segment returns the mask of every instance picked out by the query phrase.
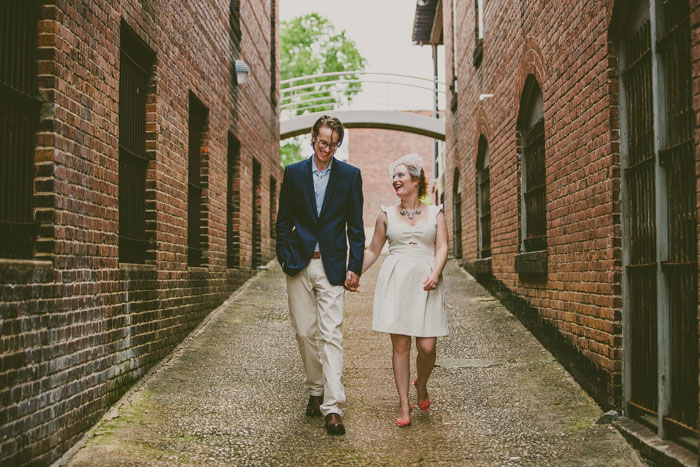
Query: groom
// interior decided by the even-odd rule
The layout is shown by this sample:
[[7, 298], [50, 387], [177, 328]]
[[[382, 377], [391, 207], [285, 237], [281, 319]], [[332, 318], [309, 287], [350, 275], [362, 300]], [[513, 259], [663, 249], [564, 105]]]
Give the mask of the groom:
[[[341, 380], [343, 364], [342, 332], [344, 287], [350, 290], [357, 289], [363, 259], [364, 245], [362, 180], [360, 170], [333, 157], [343, 140], [344, 130], [338, 118], [323, 115], [314, 123], [311, 134], [314, 153], [310, 158], [286, 167], [281, 188], [276, 227], [276, 255], [286, 275], [291, 322], [294, 329], [306, 376], [305, 382], [311, 392], [305, 412], [307, 416], [324, 415], [326, 431], [332, 435], [346, 434], [339, 405], [345, 403], [345, 392]], [[348, 242], [350, 253], [348, 261]]]

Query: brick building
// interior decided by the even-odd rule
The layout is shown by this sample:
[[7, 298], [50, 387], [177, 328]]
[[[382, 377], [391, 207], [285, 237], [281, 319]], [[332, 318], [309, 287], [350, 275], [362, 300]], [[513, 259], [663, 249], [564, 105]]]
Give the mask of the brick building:
[[[180, 342], [206, 316], [260, 266], [274, 256], [273, 226], [280, 180], [278, 104], [278, 0], [222, 0], [211, 2], [117, 0], [55, 2], [31, 0], [0, 3], [0, 252], [0, 465], [49, 464], [67, 450], [133, 383]], [[245, 71], [247, 63], [250, 71], [246, 81], [236, 78], [235, 70]]]
[[362, 170], [364, 203], [364, 227], [374, 227], [381, 204], [386, 205], [393, 205], [399, 202], [392, 188], [388, 170], [391, 163], [403, 155], [414, 152], [422, 156], [424, 169], [429, 186], [429, 191], [433, 184], [433, 139], [428, 137], [410, 133], [391, 130], [354, 128], [348, 131], [348, 162]]
[[653, 432], [697, 450], [698, 420], [698, 175], [700, 171], [700, 71], [700, 2], [684, 0], [638, 2], [617, 0], [544, 2], [431, 0], [417, 7], [413, 41], [444, 43], [447, 82], [452, 86], [447, 99], [445, 196], [452, 249], [466, 267], [503, 300], [560, 357], [574, 376], [604, 408], [620, 408], [628, 418], [649, 426]]

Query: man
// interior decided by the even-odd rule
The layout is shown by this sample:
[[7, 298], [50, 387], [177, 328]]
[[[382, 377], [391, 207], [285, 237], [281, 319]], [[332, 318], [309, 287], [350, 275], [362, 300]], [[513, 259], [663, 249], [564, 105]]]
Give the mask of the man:
[[[306, 416], [325, 416], [325, 429], [330, 435], [345, 434], [340, 405], [345, 402], [345, 393], [341, 380], [343, 364], [342, 331], [344, 289], [353, 290], [357, 288], [363, 260], [364, 245], [362, 180], [360, 170], [332, 157], [343, 140], [344, 130], [340, 121], [336, 118], [324, 115], [315, 122], [311, 134], [314, 153], [310, 158], [286, 167], [281, 188], [276, 227], [277, 235], [276, 252], [278, 260], [286, 274], [291, 323], [294, 329], [305, 372], [305, 384], [309, 387], [310, 395], [306, 410]], [[350, 253], [348, 261], [348, 242]]]

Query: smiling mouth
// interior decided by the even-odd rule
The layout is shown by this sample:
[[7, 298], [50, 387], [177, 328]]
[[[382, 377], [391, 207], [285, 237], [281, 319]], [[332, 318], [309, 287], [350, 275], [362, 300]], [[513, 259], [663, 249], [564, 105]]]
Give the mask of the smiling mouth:
[[400, 183], [398, 183], [393, 185], [394, 189], [397, 190], [403, 187], [404, 186]]

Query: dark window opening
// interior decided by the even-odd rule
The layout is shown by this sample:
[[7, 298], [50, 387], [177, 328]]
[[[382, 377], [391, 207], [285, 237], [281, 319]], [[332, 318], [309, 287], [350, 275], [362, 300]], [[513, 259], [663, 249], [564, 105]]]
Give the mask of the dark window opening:
[[489, 164], [489, 158], [488, 147], [485, 139], [482, 136], [479, 141], [478, 155], [477, 160], [477, 196], [479, 236], [479, 258], [487, 258], [491, 256], [491, 226], [490, 203], [490, 187]]
[[0, 88], [0, 257], [19, 259], [33, 258], [38, 226], [33, 216], [35, 134], [37, 129], [41, 102], [38, 98], [36, 78], [37, 72], [36, 56], [37, 44], [38, 1], [0, 1]]
[[146, 146], [146, 109], [149, 83], [151, 79], [154, 60], [154, 55], [128, 27], [122, 25], [121, 34], [119, 99], [119, 262], [144, 263], [148, 244], [146, 228], [146, 174], [149, 162]]
[[252, 238], [253, 238], [251, 267], [254, 269], [261, 265], [262, 257], [262, 228], [261, 224], [262, 218], [262, 202], [261, 179], [261, 166], [259, 162], [254, 159], [253, 164], [252, 210]]
[[270, 176], [270, 180], [269, 181], [270, 185], [269, 190], [270, 188], [269, 196], [270, 194], [269, 202], [269, 233], [271, 238], [274, 239], [276, 238], [276, 232], [275, 223], [277, 207], [277, 194], [276, 181], [274, 177]]
[[518, 125], [519, 135], [522, 150], [521, 171], [521, 219], [522, 251], [527, 252], [546, 250], [547, 246], [546, 233], [546, 203], [545, 140], [545, 130], [543, 114], [543, 98], [539, 85], [533, 76], [529, 76], [526, 82], [521, 102], [521, 114]]
[[454, 254], [455, 258], [462, 258], [462, 217], [461, 213], [462, 209], [461, 184], [458, 170], [455, 170], [453, 182], [453, 226], [454, 248]]
[[233, 268], [240, 267], [240, 161], [240, 143], [236, 137], [229, 133], [228, 142], [228, 171], [227, 194], [227, 268]]
[[194, 95], [190, 94], [189, 101], [189, 116], [188, 177], [188, 266], [200, 266], [203, 260], [204, 240], [203, 217], [206, 213], [203, 208], [203, 198], [202, 153], [208, 113], [207, 109]]

